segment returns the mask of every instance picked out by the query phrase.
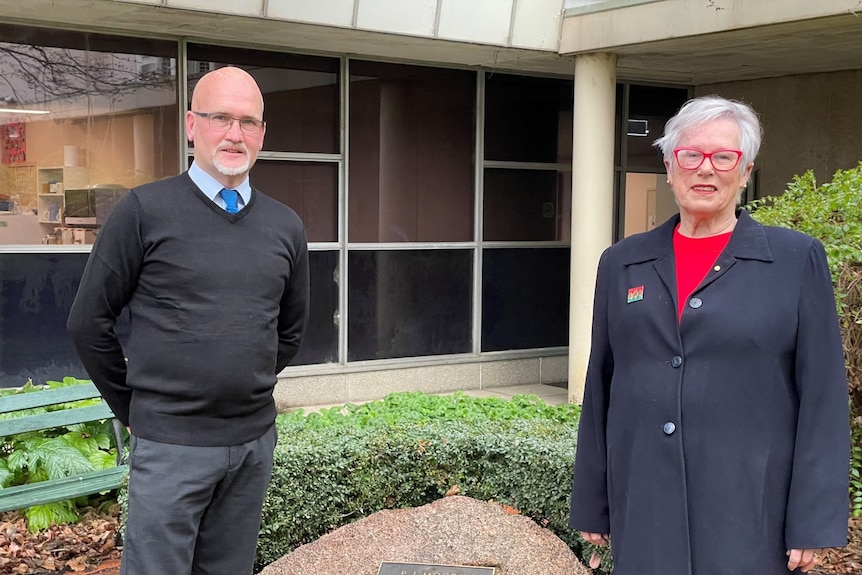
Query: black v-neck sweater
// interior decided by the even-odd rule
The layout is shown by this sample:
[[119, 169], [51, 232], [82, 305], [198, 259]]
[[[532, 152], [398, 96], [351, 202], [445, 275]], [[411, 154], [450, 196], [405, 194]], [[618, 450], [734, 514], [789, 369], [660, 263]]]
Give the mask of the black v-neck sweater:
[[[277, 375], [297, 353], [307, 317], [309, 282], [306, 238], [300, 218], [288, 207], [254, 190], [249, 203], [238, 214], [229, 215], [201, 192], [186, 173], [176, 177], [134, 188], [119, 202], [100, 231], [87, 264], [68, 321], [69, 330], [85, 368], [118, 418], [138, 436], [156, 441], [188, 445], [237, 445], [260, 437], [274, 421], [276, 411], [272, 394]], [[114, 332], [116, 318], [128, 305], [132, 329], [125, 351]]]

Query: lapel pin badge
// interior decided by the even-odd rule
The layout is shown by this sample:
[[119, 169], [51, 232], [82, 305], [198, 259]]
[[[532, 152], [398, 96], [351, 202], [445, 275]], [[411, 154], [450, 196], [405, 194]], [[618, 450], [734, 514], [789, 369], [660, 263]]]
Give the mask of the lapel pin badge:
[[628, 289], [627, 299], [627, 303], [632, 303], [643, 299], [644, 286], [640, 286], [634, 287]]

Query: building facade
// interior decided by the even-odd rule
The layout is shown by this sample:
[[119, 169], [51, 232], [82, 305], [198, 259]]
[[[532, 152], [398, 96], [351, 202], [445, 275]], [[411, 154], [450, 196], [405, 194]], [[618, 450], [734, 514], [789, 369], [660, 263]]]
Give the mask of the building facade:
[[[311, 322], [300, 356], [282, 375], [275, 395], [280, 406], [369, 400], [400, 390], [445, 391], [517, 384], [570, 382], [570, 396], [577, 401], [588, 349], [593, 280], [599, 253], [618, 237], [647, 230], [676, 212], [658, 154], [651, 146], [666, 121], [689, 96], [713, 92], [750, 101], [763, 116], [767, 136], [751, 198], [780, 191], [793, 174], [812, 168], [823, 178], [862, 159], [858, 101], [862, 88], [862, 59], [849, 57], [861, 26], [844, 2], [828, 1], [811, 10], [800, 1], [686, 0], [585, 2], [553, 0], [268, 0], [34, 0], [25, 4], [0, 0], [0, 387], [84, 374], [65, 334], [65, 319], [92, 242], [114, 203], [132, 186], [180, 173], [192, 159], [181, 121], [197, 78], [220, 65], [237, 65], [253, 73], [265, 94], [267, 133], [251, 185], [296, 209], [308, 229], [312, 278]], [[797, 35], [820, 35], [815, 48], [803, 49]]]

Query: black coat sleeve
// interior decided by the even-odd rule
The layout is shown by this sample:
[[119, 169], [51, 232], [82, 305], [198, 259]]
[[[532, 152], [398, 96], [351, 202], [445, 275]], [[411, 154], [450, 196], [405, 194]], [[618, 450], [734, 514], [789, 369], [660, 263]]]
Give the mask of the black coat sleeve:
[[129, 192], [115, 207], [99, 233], [87, 263], [67, 321], [67, 329], [84, 367], [114, 413], [124, 425], [128, 425], [131, 392], [126, 383], [127, 368], [123, 351], [115, 330], [116, 321], [135, 289], [143, 259], [143, 244], [141, 236], [139, 207], [135, 193]]
[[309, 270], [307, 240], [300, 221], [294, 241], [293, 261], [289, 279], [281, 299], [277, 326], [278, 338], [278, 351], [276, 363], [276, 373], [282, 371], [298, 353], [307, 322], [309, 310]]
[[609, 533], [610, 528], [607, 477], [606, 426], [611, 381], [613, 370], [613, 360], [608, 331], [608, 254], [606, 250], [599, 261], [593, 308], [593, 320], [591, 336], [591, 349], [586, 378], [584, 398], [580, 420], [572, 487], [569, 526], [577, 530], [596, 533]]
[[847, 545], [847, 535], [849, 465], [850, 455], [849, 405], [843, 349], [829, 269], [824, 247], [814, 239], [803, 272], [798, 312], [799, 323], [796, 346], [795, 377], [799, 406], [791, 485], [787, 505], [785, 532], [785, 542], [788, 549], [809, 549]]

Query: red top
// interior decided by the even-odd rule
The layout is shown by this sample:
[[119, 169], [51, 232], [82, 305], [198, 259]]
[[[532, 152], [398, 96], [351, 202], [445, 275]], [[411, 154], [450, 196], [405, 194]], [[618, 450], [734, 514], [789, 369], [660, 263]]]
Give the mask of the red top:
[[673, 238], [673, 245], [676, 264], [676, 268], [678, 299], [678, 319], [681, 319], [682, 312], [689, 297], [705, 277], [716, 260], [730, 239], [732, 232], [701, 238], [692, 238], [683, 236], [679, 231], [679, 225], [676, 226]]

